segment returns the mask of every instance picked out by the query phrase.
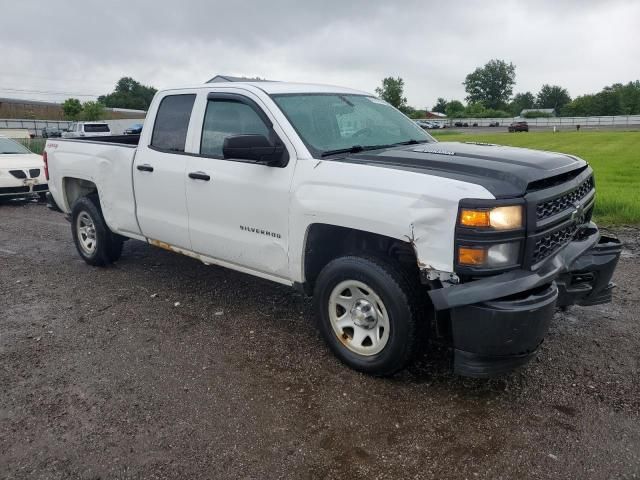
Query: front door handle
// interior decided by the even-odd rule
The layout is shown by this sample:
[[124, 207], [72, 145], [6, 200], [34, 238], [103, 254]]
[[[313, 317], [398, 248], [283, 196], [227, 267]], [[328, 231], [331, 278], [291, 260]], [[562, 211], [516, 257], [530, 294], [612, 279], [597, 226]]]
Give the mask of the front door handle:
[[210, 176], [204, 172], [199, 171], [197, 172], [191, 172], [188, 174], [189, 178], [196, 180], [201, 180], [208, 181], [210, 180]]
[[138, 166], [136, 168], [140, 171], [153, 172], [154, 170], [153, 166], [152, 166], [148, 164], [144, 164], [140, 165], [136, 165]]

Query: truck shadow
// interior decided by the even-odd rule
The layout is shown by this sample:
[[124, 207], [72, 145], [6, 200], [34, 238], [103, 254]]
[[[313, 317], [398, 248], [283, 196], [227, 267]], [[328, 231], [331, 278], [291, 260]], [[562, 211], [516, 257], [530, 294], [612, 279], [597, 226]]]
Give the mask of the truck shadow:
[[[329, 372], [368, 377], [371, 381], [405, 385], [436, 387], [471, 392], [481, 396], [498, 394], [506, 389], [510, 376], [486, 380], [460, 377], [452, 373], [452, 355], [448, 348], [438, 343], [429, 341], [421, 346], [415, 360], [404, 370], [389, 378], [369, 377], [354, 371], [339, 362], [331, 353], [317, 330], [311, 299], [286, 286], [281, 285], [249, 275], [216, 266], [207, 266], [194, 259], [159, 249], [138, 241], [127, 241], [122, 258], [112, 268], [140, 272], [144, 278], [136, 281], [153, 284], [155, 277], [160, 276], [172, 279], [162, 289], [170, 288], [171, 292], [163, 293], [177, 299], [186, 299], [190, 303], [195, 303], [195, 313], [207, 308], [207, 292], [225, 300], [221, 310], [239, 321], [224, 327], [237, 330], [224, 335], [236, 334], [249, 328], [257, 318], [260, 327], [266, 330], [273, 342], [274, 355], [285, 350], [293, 357], [308, 358], [310, 350], [319, 354], [318, 368], [327, 368]], [[193, 313], [183, 316], [183, 329], [188, 329], [203, 321], [200, 315]], [[204, 317], [215, 318], [215, 312], [211, 312]], [[248, 324], [243, 324], [243, 319], [250, 319]]]

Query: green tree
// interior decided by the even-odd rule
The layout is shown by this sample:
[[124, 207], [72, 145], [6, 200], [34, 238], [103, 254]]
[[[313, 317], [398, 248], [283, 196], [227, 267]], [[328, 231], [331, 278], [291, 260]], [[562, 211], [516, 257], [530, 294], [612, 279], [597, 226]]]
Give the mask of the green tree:
[[640, 81], [636, 80], [636, 81], [628, 83], [624, 85], [619, 83], [611, 86], [610, 89], [614, 91], [619, 95], [621, 108], [622, 108], [622, 114], [632, 115], [636, 114], [640, 114]]
[[533, 93], [529, 92], [519, 93], [515, 94], [509, 106], [509, 110], [513, 116], [518, 116], [525, 109], [529, 109], [534, 108], [535, 102], [535, 97]]
[[540, 111], [536, 110], [533, 110], [529, 111], [524, 114], [524, 118], [549, 118], [553, 116], [553, 115], [547, 112]]
[[552, 108], [559, 112], [567, 103], [571, 102], [571, 98], [567, 90], [559, 86], [544, 84], [537, 95], [536, 104], [536, 108]]
[[447, 103], [445, 110], [447, 117], [451, 118], [462, 117], [465, 112], [465, 107], [462, 102], [456, 100], [452, 100]]
[[387, 77], [383, 79], [381, 87], [377, 87], [375, 91], [378, 96], [393, 106], [404, 112], [407, 112], [407, 100], [404, 96], [404, 82], [402, 78]]
[[467, 75], [463, 84], [468, 95], [465, 99], [470, 103], [482, 102], [488, 108], [499, 109], [505, 106], [512, 93], [515, 82], [515, 66], [502, 60], [495, 59], [490, 61], [483, 67], [479, 67], [473, 72]]
[[567, 116], [586, 116], [597, 115], [598, 108], [596, 95], [589, 94], [577, 97], [561, 110], [561, 114]]
[[594, 116], [627, 115], [640, 114], [640, 81], [633, 81], [626, 84], [617, 83], [603, 88], [599, 93], [586, 95], [578, 97], [564, 107], [561, 112], [564, 116]]
[[624, 113], [622, 104], [619, 92], [610, 87], [605, 87], [602, 91], [596, 94], [597, 114], [607, 116], [620, 115]]
[[74, 98], [69, 98], [63, 102], [62, 106], [64, 118], [68, 120], [77, 120], [79, 116], [82, 111], [82, 107], [81, 103], [78, 99]]
[[81, 116], [83, 120], [91, 121], [103, 119], [105, 115], [105, 110], [104, 105], [98, 102], [92, 101], [86, 101], [82, 106], [82, 111]]
[[99, 96], [98, 101], [107, 107], [116, 108], [122, 108], [143, 110], [147, 110], [157, 90], [152, 87], [143, 85], [137, 81], [130, 77], [123, 77], [117, 83], [113, 92], [107, 95]]
[[464, 111], [464, 116], [471, 118], [482, 118], [487, 110], [484, 105], [480, 102], [476, 102], [474, 103], [469, 103]]
[[437, 101], [436, 105], [433, 106], [432, 111], [435, 112], [442, 113], [446, 113], [447, 102], [445, 98], [439, 97]]
[[509, 117], [509, 113], [503, 110], [491, 109], [486, 108], [483, 103], [479, 102], [474, 103], [470, 103], [465, 109], [463, 115], [464, 117], [473, 118], [500, 118]]

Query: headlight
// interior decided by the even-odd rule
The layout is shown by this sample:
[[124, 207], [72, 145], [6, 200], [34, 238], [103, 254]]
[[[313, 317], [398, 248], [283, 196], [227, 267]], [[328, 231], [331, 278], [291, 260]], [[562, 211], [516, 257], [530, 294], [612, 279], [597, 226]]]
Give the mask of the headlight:
[[511, 242], [507, 243], [501, 243], [488, 246], [458, 246], [458, 264], [465, 266], [469, 266], [479, 268], [499, 268], [514, 265], [518, 263], [520, 246], [520, 242]]
[[523, 210], [521, 205], [515, 206], [503, 206], [487, 209], [476, 209], [462, 208], [460, 212], [459, 224], [464, 227], [481, 228], [492, 228], [496, 230], [509, 230], [518, 229], [523, 227]]

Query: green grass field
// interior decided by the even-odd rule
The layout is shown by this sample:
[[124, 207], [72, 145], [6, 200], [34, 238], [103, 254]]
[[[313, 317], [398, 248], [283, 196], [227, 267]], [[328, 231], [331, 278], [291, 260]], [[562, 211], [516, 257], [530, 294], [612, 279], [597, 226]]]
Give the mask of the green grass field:
[[443, 141], [476, 141], [574, 154], [589, 162], [595, 172], [597, 195], [595, 214], [597, 221], [607, 225], [626, 224], [640, 224], [640, 131], [607, 131], [581, 132], [501, 133], [479, 134], [457, 133], [449, 131], [436, 132], [432, 136]]

